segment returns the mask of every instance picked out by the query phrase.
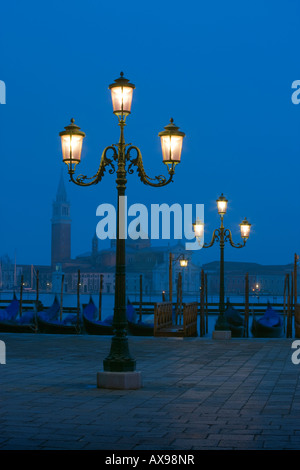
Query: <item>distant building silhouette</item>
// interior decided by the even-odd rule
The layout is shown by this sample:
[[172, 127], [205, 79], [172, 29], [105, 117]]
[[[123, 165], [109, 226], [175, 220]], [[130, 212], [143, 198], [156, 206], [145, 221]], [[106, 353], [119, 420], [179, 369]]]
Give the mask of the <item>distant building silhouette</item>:
[[[249, 292], [250, 298], [253, 297], [283, 296], [284, 292], [284, 284], [285, 276], [292, 273], [293, 269], [293, 264], [281, 265], [261, 265], [257, 263], [249, 262], [235, 262], [229, 261], [224, 263], [225, 279], [225, 291], [227, 296], [239, 295], [243, 296], [245, 292], [245, 274], [248, 273], [249, 285]], [[219, 295], [220, 273], [220, 266], [219, 261], [215, 261], [203, 265], [202, 267], [207, 275], [208, 289], [209, 295]], [[300, 279], [298, 279], [297, 285], [300, 289]]]
[[[24, 278], [24, 290], [34, 290], [36, 286], [37, 271], [39, 271], [39, 289], [44, 292], [60, 293], [62, 274], [64, 275], [64, 291], [68, 293], [77, 293], [78, 270], [80, 270], [81, 293], [98, 294], [100, 287], [100, 277], [103, 276], [103, 294], [114, 294], [115, 287], [116, 240], [112, 238], [109, 248], [103, 248], [95, 232], [91, 239], [90, 250], [71, 258], [71, 226], [70, 207], [63, 178], [61, 174], [52, 208], [51, 231], [51, 264], [46, 266], [17, 265], [7, 256], [0, 257], [0, 289], [19, 289], [22, 274]], [[169, 253], [173, 254], [174, 259], [172, 271], [173, 295], [175, 300], [179, 272], [182, 276], [183, 295], [191, 294], [195, 299], [199, 298], [200, 277], [201, 267], [192, 262], [193, 252], [186, 252], [184, 244], [180, 241], [175, 245], [163, 246], [153, 246], [150, 239], [145, 238], [133, 239], [129, 237], [126, 241], [126, 284], [127, 294], [134, 299], [138, 298], [140, 286], [140, 275], [142, 275], [143, 293], [149, 296], [160, 295], [164, 290], [168, 299], [169, 281]], [[245, 287], [245, 274], [248, 273], [249, 279], [250, 297], [283, 296], [285, 274], [290, 274], [293, 268], [292, 264], [277, 266], [264, 266], [256, 263], [234, 262], [227, 261], [225, 265], [225, 288], [226, 296], [244, 295]], [[208, 281], [208, 295], [218, 295], [220, 279], [219, 260], [202, 265]], [[181, 268], [179, 262], [175, 261], [182, 253], [190, 258], [187, 268]], [[300, 289], [300, 276], [298, 276], [298, 292]]]

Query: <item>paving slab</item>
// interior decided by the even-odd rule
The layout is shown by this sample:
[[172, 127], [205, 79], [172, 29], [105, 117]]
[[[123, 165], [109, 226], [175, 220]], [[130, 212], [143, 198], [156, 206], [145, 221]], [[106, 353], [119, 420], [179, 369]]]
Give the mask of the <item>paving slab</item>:
[[0, 334], [0, 339], [6, 343], [6, 364], [0, 364], [0, 450], [56, 450], [101, 450], [193, 450], [300, 449], [300, 397], [299, 378], [300, 367], [291, 361], [293, 339], [232, 339], [228, 341], [216, 341], [211, 338], [178, 338], [129, 337], [130, 352], [137, 360], [137, 369], [142, 373], [142, 387], [136, 390], [117, 390], [97, 388], [97, 373], [102, 370], [102, 362], [109, 352], [111, 340], [108, 336], [22, 334]]

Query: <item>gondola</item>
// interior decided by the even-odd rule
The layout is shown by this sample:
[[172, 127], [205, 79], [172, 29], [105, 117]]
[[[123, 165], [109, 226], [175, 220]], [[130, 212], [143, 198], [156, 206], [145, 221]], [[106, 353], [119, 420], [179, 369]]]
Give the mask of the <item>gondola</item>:
[[261, 318], [257, 319], [254, 316], [253, 319], [251, 329], [252, 336], [258, 338], [279, 338], [283, 336], [283, 320], [281, 316], [277, 311], [272, 308], [270, 304], [268, 304], [267, 310]]
[[153, 336], [154, 334], [154, 324], [150, 323], [143, 322], [139, 320], [138, 321], [133, 323], [128, 321], [128, 325], [129, 331], [132, 335], [137, 336]]
[[134, 307], [128, 299], [127, 308], [127, 317], [128, 327], [129, 333], [135, 336], [153, 336], [154, 334], [154, 324], [152, 323], [143, 322], [141, 319], [137, 320], [137, 315], [135, 310]]
[[21, 317], [19, 313], [20, 309], [20, 304], [14, 293], [14, 298], [8, 306], [0, 312], [0, 332], [9, 333], [31, 333], [36, 331], [36, 320], [35, 311], [25, 312]]
[[84, 328], [87, 333], [91, 335], [112, 335], [114, 330], [112, 325], [113, 321], [113, 317], [111, 316], [102, 321], [100, 320], [96, 320], [97, 308], [94, 303], [94, 302], [91, 296], [89, 302], [85, 307], [83, 311], [83, 322]]
[[227, 306], [224, 315], [228, 325], [231, 332], [232, 337], [243, 337], [244, 331], [244, 320], [243, 318], [238, 311], [234, 309], [234, 307], [229, 303], [231, 302], [227, 302]]
[[80, 330], [80, 325], [78, 325], [78, 320], [76, 315], [69, 315], [61, 320], [59, 319], [60, 305], [55, 295], [54, 303], [45, 311], [39, 312], [37, 315], [37, 320], [38, 330], [40, 333], [53, 334], [77, 334]]
[[294, 318], [295, 336], [296, 338], [300, 338], [300, 304], [295, 303], [294, 314]]

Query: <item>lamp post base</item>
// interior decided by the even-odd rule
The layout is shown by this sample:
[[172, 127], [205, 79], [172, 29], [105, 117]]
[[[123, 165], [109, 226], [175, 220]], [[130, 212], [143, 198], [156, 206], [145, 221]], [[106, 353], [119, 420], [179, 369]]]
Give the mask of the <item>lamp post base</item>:
[[128, 342], [128, 338], [126, 335], [126, 331], [122, 329], [120, 337], [116, 335], [112, 337], [111, 344], [111, 349], [109, 354], [107, 358], [103, 362], [103, 368], [105, 372], [116, 372], [121, 373], [130, 372], [134, 372], [136, 368], [136, 360], [130, 355]]
[[217, 339], [226, 340], [231, 339], [231, 331], [229, 327], [229, 325], [226, 319], [223, 314], [219, 314], [218, 318], [215, 324], [215, 328], [213, 332], [212, 337], [213, 339]]
[[107, 372], [97, 372], [97, 388], [113, 389], [130, 390], [134, 389], [138, 389], [142, 387], [141, 372], [133, 371], [135, 372]]

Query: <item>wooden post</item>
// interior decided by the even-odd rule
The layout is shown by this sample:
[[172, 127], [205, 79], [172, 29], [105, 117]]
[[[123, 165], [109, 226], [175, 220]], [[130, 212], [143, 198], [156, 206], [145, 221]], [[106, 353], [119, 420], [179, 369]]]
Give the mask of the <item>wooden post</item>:
[[180, 301], [180, 283], [179, 274], [177, 279], [176, 294], [176, 298], [175, 315], [175, 324], [179, 323], [178, 322], [179, 309]]
[[142, 305], [143, 289], [142, 283], [143, 277], [141, 273], [140, 276], [140, 296], [139, 313], [139, 317], [141, 323], [142, 320]]
[[169, 301], [172, 302], [172, 270], [172, 253], [169, 253]]
[[244, 337], [247, 337], [248, 339], [249, 333], [249, 329], [248, 331], [249, 325], [249, 277], [248, 273], [246, 273], [245, 280], [245, 303], [244, 322]]
[[99, 301], [98, 316], [98, 320], [101, 321], [102, 317], [102, 301], [103, 283], [103, 274], [101, 274], [100, 277], [100, 282], [99, 297]]
[[39, 295], [39, 270], [37, 270], [36, 275], [36, 310], [38, 309]]
[[299, 257], [296, 253], [294, 256], [294, 305], [298, 304], [297, 303], [297, 263], [299, 259]]
[[289, 289], [288, 281], [289, 275], [290, 274], [286, 274], [285, 276], [284, 285], [283, 305], [283, 310], [284, 328], [284, 332], [286, 332], [286, 327], [287, 309], [287, 289]]
[[204, 282], [205, 284], [205, 278], [204, 271], [202, 268], [201, 273], [201, 277], [200, 296], [200, 336], [204, 336], [205, 332], [204, 313], [205, 293], [205, 287]]
[[178, 274], [179, 290], [179, 322], [175, 322], [180, 325], [181, 325], [182, 311], [182, 274], [180, 273]]
[[205, 302], [206, 318], [206, 335], [208, 332], [208, 289], [207, 274], [205, 274]]
[[21, 318], [22, 315], [22, 303], [23, 287], [23, 279], [24, 279], [23, 275], [21, 275], [21, 279], [20, 292], [20, 305], [19, 314]]
[[80, 308], [80, 269], [78, 269], [78, 273], [77, 290], [77, 328], [79, 328], [79, 324]]
[[33, 265], [31, 265], [31, 275], [30, 286], [32, 290], [33, 288]]
[[62, 321], [63, 304], [63, 295], [64, 279], [64, 274], [62, 274], [61, 287], [61, 294], [60, 311], [60, 321]]
[[37, 331], [37, 315], [39, 304], [39, 270], [37, 270], [36, 275], [36, 296], [35, 313], [35, 331]]
[[290, 287], [289, 278], [289, 274], [287, 274], [288, 289], [287, 300], [287, 321], [286, 332], [286, 336], [289, 337], [288, 334], [290, 313]]
[[[297, 265], [299, 258], [299, 257], [295, 252], [294, 259], [294, 310], [293, 308], [294, 314], [294, 325], [295, 323], [296, 317], [295, 313], [297, 301]], [[291, 327], [290, 325], [291, 330], [290, 332], [292, 338], [292, 314], [291, 317]]]
[[294, 293], [294, 277], [292, 272], [291, 277], [291, 295], [290, 306], [289, 319], [287, 329], [287, 337], [290, 338], [292, 337], [292, 325], [293, 311]]

